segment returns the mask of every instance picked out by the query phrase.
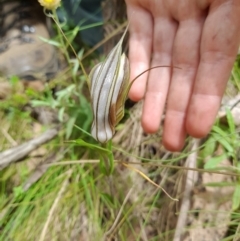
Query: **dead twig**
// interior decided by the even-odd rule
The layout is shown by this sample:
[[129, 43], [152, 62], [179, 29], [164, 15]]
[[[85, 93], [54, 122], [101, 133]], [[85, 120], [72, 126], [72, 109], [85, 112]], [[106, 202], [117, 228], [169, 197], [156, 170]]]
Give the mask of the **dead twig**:
[[0, 154], [0, 170], [10, 165], [10, 164], [18, 161], [25, 157], [31, 152], [36, 149], [43, 144], [48, 142], [57, 136], [58, 132], [59, 132], [58, 128], [54, 128], [48, 130], [41, 135], [25, 143], [9, 149], [1, 153]]
[[[188, 170], [186, 178], [185, 187], [181, 206], [179, 214], [179, 216], [173, 241], [179, 241], [181, 240], [181, 236], [183, 232], [186, 223], [188, 211], [190, 207], [190, 198], [192, 189], [197, 179], [197, 173], [192, 170]], [[187, 159], [186, 162], [186, 166], [189, 168], [196, 168], [197, 158], [197, 151], [193, 151], [198, 149], [200, 140], [194, 139], [193, 140], [193, 144], [192, 148], [191, 153]]]

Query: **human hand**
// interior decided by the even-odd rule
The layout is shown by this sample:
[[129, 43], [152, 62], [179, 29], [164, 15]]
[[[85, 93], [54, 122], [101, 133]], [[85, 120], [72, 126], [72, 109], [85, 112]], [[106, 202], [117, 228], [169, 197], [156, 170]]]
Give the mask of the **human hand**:
[[163, 135], [163, 144], [168, 150], [177, 151], [182, 149], [187, 134], [197, 138], [201, 138], [208, 134], [214, 122], [238, 49], [240, 41], [240, 0], [126, 0], [129, 21], [130, 39], [129, 57], [131, 69], [131, 79], [148, 68], [161, 65], [168, 65], [182, 69], [165, 67], [154, 69], [143, 75], [136, 80], [131, 89], [129, 95], [132, 100], [137, 101], [144, 98], [144, 104], [142, 116], [142, 127], [148, 133], [153, 133], [158, 130], [165, 105], [167, 101]]

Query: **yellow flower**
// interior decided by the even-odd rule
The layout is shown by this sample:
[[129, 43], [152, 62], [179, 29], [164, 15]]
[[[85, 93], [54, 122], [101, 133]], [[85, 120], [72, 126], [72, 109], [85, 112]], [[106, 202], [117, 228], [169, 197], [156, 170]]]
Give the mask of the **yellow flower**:
[[61, 0], [38, 0], [41, 5], [45, 8], [49, 10], [53, 10], [59, 7], [61, 3]]

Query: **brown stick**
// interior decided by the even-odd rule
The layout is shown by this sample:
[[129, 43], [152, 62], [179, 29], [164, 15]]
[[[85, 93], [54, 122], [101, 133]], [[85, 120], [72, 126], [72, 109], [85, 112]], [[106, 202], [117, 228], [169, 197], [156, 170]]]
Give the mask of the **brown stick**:
[[0, 152], [0, 170], [1, 170], [6, 167], [12, 163], [16, 162], [27, 156], [29, 153], [36, 149], [43, 144], [50, 141], [51, 140], [57, 136], [58, 132], [58, 128], [54, 128], [48, 130], [41, 135], [25, 143], [12, 148], [2, 152], [1, 154]]
[[[180, 241], [182, 236], [187, 219], [188, 212], [190, 208], [190, 204], [191, 192], [194, 186], [197, 179], [197, 173], [191, 170], [188, 170], [186, 177], [185, 189], [184, 192], [178, 220], [175, 233], [174, 236], [174, 241]], [[198, 139], [193, 139], [192, 153], [188, 156], [186, 163], [186, 166], [192, 168], [196, 168], [197, 158], [197, 151], [196, 151], [199, 145], [200, 140]]]

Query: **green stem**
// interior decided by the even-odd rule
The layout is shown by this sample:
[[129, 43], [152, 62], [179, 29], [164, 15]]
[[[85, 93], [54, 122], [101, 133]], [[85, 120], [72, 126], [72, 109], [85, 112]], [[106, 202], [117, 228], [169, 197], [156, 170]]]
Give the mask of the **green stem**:
[[114, 158], [112, 150], [112, 140], [109, 141], [109, 142], [102, 144], [102, 147], [108, 150], [110, 154], [107, 154], [102, 157], [103, 159], [104, 166], [106, 175], [109, 176], [113, 173], [114, 167]]
[[[53, 15], [49, 14], [45, 14], [50, 17], [51, 17], [57, 26], [57, 30], [61, 37], [60, 38], [62, 39], [61, 42], [64, 38], [65, 40], [70, 47], [72, 51], [78, 60], [79, 62], [79, 64], [88, 83], [89, 81], [89, 79], [84, 67], [81, 60], [78, 56], [76, 52], [66, 36], [62, 30], [60, 25], [55, 9], [53, 12]], [[69, 62], [70, 59], [68, 54], [67, 52], [68, 58], [67, 56]]]
[[53, 12], [53, 15], [51, 16], [53, 20], [56, 23], [57, 27], [57, 32], [59, 39], [60, 43], [62, 47], [63, 54], [64, 54], [67, 60], [68, 64], [70, 64], [70, 59], [69, 54], [66, 47], [65, 46], [64, 39], [61, 29], [59, 20], [57, 15], [56, 10], [51, 11]]
[[108, 154], [103, 157], [103, 161], [106, 177], [107, 175], [109, 185], [110, 193], [113, 198], [114, 196], [113, 179], [112, 172], [113, 174], [114, 168], [114, 158], [112, 150], [112, 140], [111, 140], [106, 143], [102, 144], [102, 147], [107, 148], [105, 149], [109, 150], [109, 154]]

